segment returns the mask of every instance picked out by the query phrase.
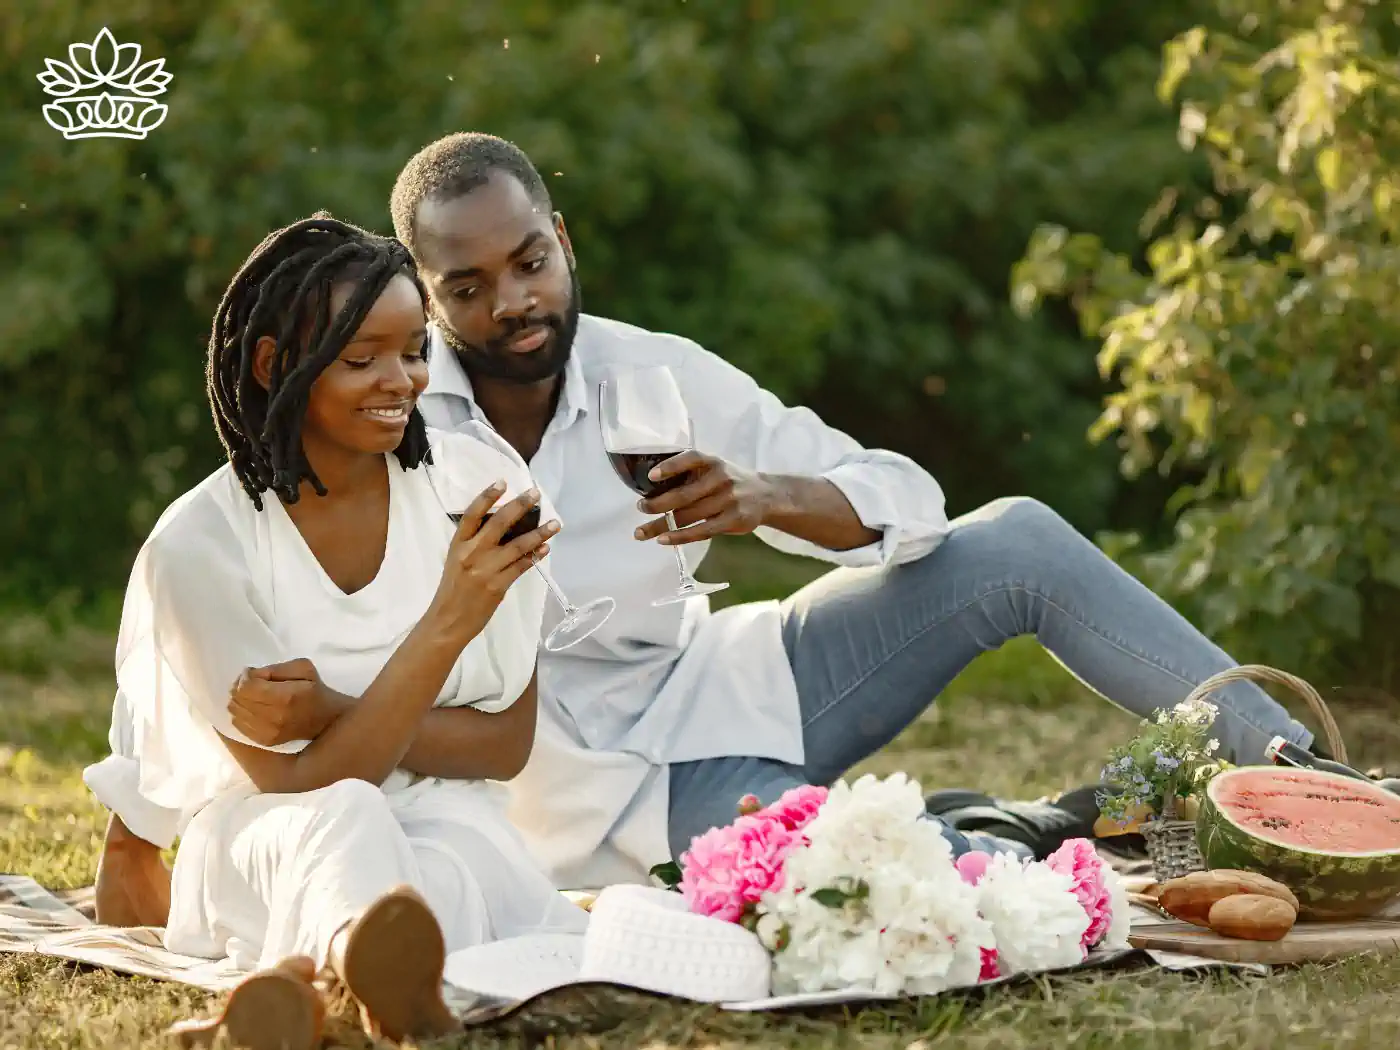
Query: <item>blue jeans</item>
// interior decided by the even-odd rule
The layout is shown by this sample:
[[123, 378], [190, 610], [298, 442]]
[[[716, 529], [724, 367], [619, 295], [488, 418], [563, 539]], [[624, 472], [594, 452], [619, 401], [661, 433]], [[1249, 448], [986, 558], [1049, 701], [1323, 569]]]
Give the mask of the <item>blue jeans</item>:
[[[675, 764], [670, 769], [669, 841], [677, 858], [695, 835], [733, 820], [737, 799], [750, 792], [766, 803], [801, 783], [829, 784], [902, 733], [974, 658], [1018, 636], [1032, 635], [1083, 683], [1114, 704], [1144, 718], [1181, 701], [1199, 682], [1237, 663], [1050, 509], [1032, 499], [999, 500], [955, 520], [945, 541], [919, 561], [889, 568], [835, 569], [795, 593], [784, 602], [784, 637], [798, 689], [805, 746], [805, 766], [751, 757], [727, 757]], [[1313, 736], [1259, 687], [1246, 682], [1225, 685], [1210, 697], [1220, 708], [1213, 731], [1224, 758], [1240, 763], [1262, 763], [1264, 746], [1275, 734], [1308, 746]], [[944, 828], [955, 853], [1014, 848], [1004, 841]]]

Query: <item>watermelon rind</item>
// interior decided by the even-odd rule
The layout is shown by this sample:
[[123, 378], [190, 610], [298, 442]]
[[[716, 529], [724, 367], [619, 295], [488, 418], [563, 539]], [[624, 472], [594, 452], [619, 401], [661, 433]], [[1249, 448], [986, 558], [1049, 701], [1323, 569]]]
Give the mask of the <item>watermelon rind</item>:
[[1206, 868], [1256, 871], [1286, 885], [1298, 898], [1300, 920], [1332, 921], [1367, 917], [1376, 914], [1400, 894], [1400, 847], [1366, 852], [1338, 853], [1315, 850], [1271, 840], [1263, 833], [1240, 828], [1216, 800], [1231, 779], [1245, 774], [1266, 772], [1292, 782], [1305, 781], [1351, 793], [1376, 793], [1397, 804], [1400, 800], [1381, 788], [1328, 772], [1271, 766], [1235, 767], [1214, 777], [1201, 798], [1196, 823], [1198, 849]]

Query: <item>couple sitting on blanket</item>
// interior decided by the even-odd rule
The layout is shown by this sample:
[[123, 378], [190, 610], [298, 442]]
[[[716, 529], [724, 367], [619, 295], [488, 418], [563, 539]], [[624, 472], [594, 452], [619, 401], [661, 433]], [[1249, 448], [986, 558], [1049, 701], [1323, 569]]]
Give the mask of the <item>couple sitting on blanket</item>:
[[[359, 1001], [369, 1024], [393, 1039], [452, 1027], [439, 987], [444, 952], [527, 932], [582, 930], [588, 916], [556, 890], [640, 880], [706, 829], [729, 821], [744, 794], [769, 802], [796, 784], [829, 782], [895, 738], [976, 655], [1030, 633], [1096, 692], [1143, 717], [1173, 704], [1232, 660], [1044, 505], [1006, 498], [949, 522], [938, 483], [905, 456], [864, 448], [805, 409], [786, 407], [741, 371], [692, 341], [582, 314], [573, 248], [537, 171], [517, 148], [492, 136], [459, 133], [434, 142], [408, 161], [392, 191], [393, 241], [319, 215], [269, 235], [238, 271], [219, 306], [209, 344], [208, 396], [229, 461], [164, 512], [134, 564], [121, 623], [111, 756], [86, 772], [90, 788], [113, 813], [98, 879], [101, 921], [164, 926], [171, 951], [233, 960], [289, 984], [328, 967]], [[639, 503], [611, 472], [597, 421], [599, 382], [612, 370], [667, 365], [693, 417], [695, 448], [659, 466], [685, 483]], [[785, 600], [712, 610], [704, 599], [655, 606], [675, 585], [674, 545], [698, 562], [712, 536], [744, 533], [838, 566]], [[1043, 856], [1067, 837], [1090, 834], [1091, 815], [1072, 807], [972, 797], [973, 805], [934, 816], [956, 852], [1008, 850]], [[1222, 688], [1216, 732], [1227, 758], [1256, 762], [1275, 734], [1307, 745], [1312, 736], [1254, 684]], [[574, 602], [613, 595], [616, 611], [592, 636], [561, 652], [538, 648], [557, 616], [536, 558]], [[503, 543], [508, 527], [538, 506], [539, 526]], [[173, 874], [159, 856], [179, 836]], [[249, 1016], [275, 1016], [268, 999]]]

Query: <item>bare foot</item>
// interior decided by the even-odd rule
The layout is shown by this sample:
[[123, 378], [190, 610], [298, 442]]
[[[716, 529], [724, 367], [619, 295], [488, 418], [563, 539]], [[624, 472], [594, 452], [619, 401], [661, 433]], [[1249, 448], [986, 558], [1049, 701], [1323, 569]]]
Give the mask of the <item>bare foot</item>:
[[95, 890], [96, 918], [99, 923], [115, 926], [165, 926], [168, 922], [171, 892], [171, 871], [166, 865], [157, 846], [135, 835], [113, 814], [110, 818], [98, 867]]
[[370, 1033], [398, 1043], [409, 1037], [434, 1037], [461, 1031], [461, 1023], [448, 1009], [442, 997], [442, 982], [446, 951], [440, 926], [421, 896], [405, 885], [383, 895], [331, 943], [330, 960], [333, 970], [361, 1005], [362, 1019]]
[[215, 1046], [222, 1032], [228, 1040], [221, 1044], [245, 1050], [315, 1050], [320, 1045], [325, 1015], [325, 1005], [320, 993], [312, 984], [316, 971], [314, 961], [304, 955], [285, 959], [275, 967], [251, 975], [232, 989], [222, 1011], [217, 1017], [178, 1022], [168, 1030], [179, 1046], [188, 1050]]

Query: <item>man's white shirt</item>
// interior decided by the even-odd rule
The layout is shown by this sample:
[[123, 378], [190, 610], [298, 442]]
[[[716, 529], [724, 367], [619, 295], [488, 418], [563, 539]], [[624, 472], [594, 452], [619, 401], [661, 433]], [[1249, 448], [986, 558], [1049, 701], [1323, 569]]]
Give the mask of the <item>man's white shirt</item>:
[[[870, 546], [837, 553], [765, 527], [756, 535], [779, 550], [850, 567], [890, 565], [916, 559], [936, 547], [948, 530], [943, 491], [929, 474], [908, 458], [884, 450], [868, 450], [803, 407], [787, 407], [746, 374], [690, 340], [583, 314], [554, 415], [528, 467], [564, 525], [545, 563], [551, 575], [575, 605], [608, 594], [618, 603], [610, 619], [591, 637], [562, 653], [539, 652], [540, 716], [535, 748], [526, 770], [510, 783], [511, 817], [558, 886], [586, 888], [645, 879], [651, 865], [667, 860], [668, 763], [728, 756], [751, 756], [801, 764], [805, 754], [795, 683], [781, 635], [779, 602], [745, 603], [714, 612], [705, 598], [655, 608], [651, 602], [678, 585], [673, 549], [634, 538], [634, 530], [648, 518], [607, 460], [598, 419], [598, 384], [612, 371], [664, 363], [674, 374], [692, 417], [696, 448], [751, 470], [826, 478], [841, 490], [865, 525], [883, 534]], [[137, 793], [127, 705], [118, 695], [110, 740], [114, 755], [85, 772], [90, 789], [137, 833], [168, 846], [163, 815]], [[472, 419], [486, 423], [461, 364], [433, 329], [429, 357], [430, 382], [419, 406], [429, 426], [454, 431]], [[692, 571], [710, 546], [704, 541], [681, 546]], [[561, 617], [552, 600], [544, 615], [546, 634]]]

